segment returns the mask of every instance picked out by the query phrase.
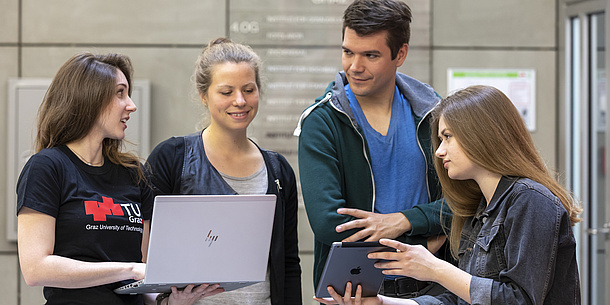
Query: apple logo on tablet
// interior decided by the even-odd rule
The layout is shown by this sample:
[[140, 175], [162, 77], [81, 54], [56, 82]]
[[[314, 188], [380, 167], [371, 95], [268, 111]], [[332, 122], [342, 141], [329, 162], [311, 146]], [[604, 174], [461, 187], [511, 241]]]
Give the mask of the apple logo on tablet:
[[361, 273], [361, 267], [359, 266], [356, 268], [354, 268], [350, 270], [350, 273], [353, 275], [357, 275]]

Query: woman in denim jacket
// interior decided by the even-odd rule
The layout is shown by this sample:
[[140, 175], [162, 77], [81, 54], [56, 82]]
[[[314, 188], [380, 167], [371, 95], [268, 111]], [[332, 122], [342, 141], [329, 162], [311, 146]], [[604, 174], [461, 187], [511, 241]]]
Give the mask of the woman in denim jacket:
[[421, 246], [412, 246], [389, 240], [380, 240], [381, 243], [398, 249], [397, 253], [371, 253], [368, 258], [392, 260], [375, 264], [384, 274], [409, 276], [422, 280], [439, 282], [448, 291], [438, 296], [424, 296], [407, 300], [393, 299], [381, 296], [361, 299], [357, 290], [356, 297], [341, 296], [333, 292], [334, 300], [325, 300], [324, 303], [355, 304], [581, 304], [579, 277], [576, 258], [576, 245], [571, 226], [581, 220], [577, 216], [582, 210], [574, 199], [550, 174], [538, 153], [518, 111], [507, 97], [497, 89], [487, 86], [474, 86], [462, 90], [445, 99], [433, 112], [433, 142], [437, 159], [435, 163], [445, 198], [454, 215], [449, 236], [454, 256], [459, 258], [459, 269], [437, 258]]

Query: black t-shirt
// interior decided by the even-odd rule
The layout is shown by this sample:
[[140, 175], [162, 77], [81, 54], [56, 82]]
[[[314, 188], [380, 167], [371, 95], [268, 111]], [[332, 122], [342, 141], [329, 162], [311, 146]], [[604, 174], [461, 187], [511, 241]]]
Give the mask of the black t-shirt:
[[[151, 218], [153, 198], [152, 192], [145, 182], [138, 183], [136, 171], [113, 163], [107, 160], [102, 167], [87, 166], [65, 146], [42, 150], [30, 158], [22, 171], [17, 184], [17, 213], [24, 206], [56, 218], [54, 254], [60, 256], [88, 262], [142, 262], [141, 247], [143, 227], [143, 221]], [[49, 304], [144, 304], [141, 296], [117, 295], [111, 290], [123, 284], [115, 283], [84, 289], [65, 289], [44, 287], [44, 295]]]

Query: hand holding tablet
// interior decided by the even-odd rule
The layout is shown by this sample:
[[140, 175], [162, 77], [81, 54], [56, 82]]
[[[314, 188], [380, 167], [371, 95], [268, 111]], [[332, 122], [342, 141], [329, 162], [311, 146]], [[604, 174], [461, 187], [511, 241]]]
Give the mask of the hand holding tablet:
[[381, 269], [374, 268], [374, 264], [380, 260], [369, 259], [367, 255], [372, 252], [380, 252], [378, 251], [392, 252], [397, 251], [393, 248], [382, 245], [378, 242], [334, 242], [330, 251], [318, 286], [315, 295], [318, 298], [327, 298], [331, 297], [326, 287], [331, 286], [341, 295], [345, 295], [345, 288], [348, 281], [352, 283], [352, 288], [351, 295], [355, 295], [359, 284], [362, 288], [362, 297], [367, 297], [376, 296], [385, 277]]

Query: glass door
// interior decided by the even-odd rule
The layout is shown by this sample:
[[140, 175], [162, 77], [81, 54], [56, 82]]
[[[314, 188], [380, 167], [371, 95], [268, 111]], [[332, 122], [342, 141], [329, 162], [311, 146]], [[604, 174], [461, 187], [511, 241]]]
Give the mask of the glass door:
[[590, 211], [585, 214], [587, 218], [585, 222], [589, 226], [586, 230], [589, 247], [589, 258], [590, 284], [589, 288], [590, 304], [608, 304], [610, 300], [608, 296], [608, 274], [610, 274], [609, 251], [610, 222], [606, 186], [606, 155], [606, 133], [607, 127], [606, 120], [607, 110], [605, 46], [605, 13], [596, 13], [588, 16], [589, 40], [589, 97], [590, 139], [589, 150], [590, 183], [588, 188], [590, 202], [584, 207]]
[[606, 14], [608, 3], [604, 1], [581, 1], [571, 6], [568, 0], [563, 17], [565, 21], [565, 60], [563, 70], [564, 79], [559, 82], [565, 82], [564, 103], [564, 115], [561, 119], [566, 130], [559, 133], [566, 136], [564, 144], [566, 183], [583, 205], [583, 222], [576, 227], [577, 243], [579, 250], [579, 263], [582, 286], [583, 304], [600, 305], [610, 304], [610, 237], [610, 182], [605, 177], [609, 168], [607, 161], [610, 155], [606, 148], [610, 137], [608, 132], [607, 115], [608, 105], [607, 92], [608, 54], [606, 53], [608, 24]]

